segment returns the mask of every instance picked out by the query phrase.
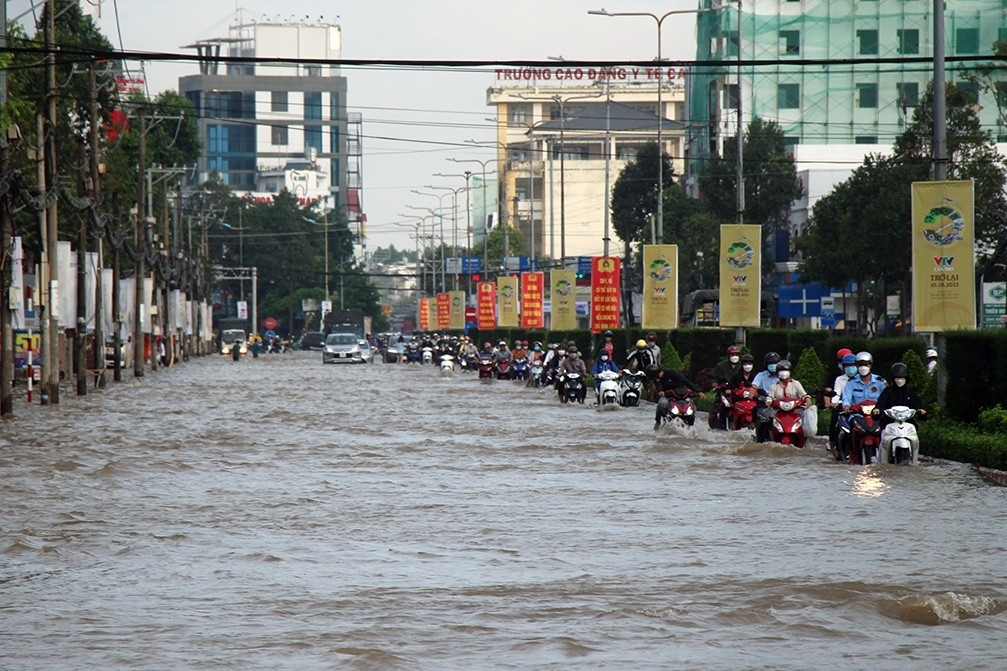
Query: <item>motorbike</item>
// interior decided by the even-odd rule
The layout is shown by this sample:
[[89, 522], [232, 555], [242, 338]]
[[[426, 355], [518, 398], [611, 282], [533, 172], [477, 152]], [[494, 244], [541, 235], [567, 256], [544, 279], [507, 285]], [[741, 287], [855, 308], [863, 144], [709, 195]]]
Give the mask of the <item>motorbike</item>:
[[421, 359], [421, 355], [419, 347], [411, 342], [405, 349], [405, 357], [406, 363], [420, 363]]
[[497, 361], [496, 368], [496, 375], [497, 379], [509, 379], [511, 365], [509, 359], [501, 359]]
[[544, 368], [540, 360], [537, 360], [530, 365], [530, 376], [533, 387], [540, 388], [547, 385]]
[[496, 362], [490, 357], [481, 357], [477, 360], [476, 364], [478, 371], [478, 377], [480, 381], [488, 383], [493, 381], [494, 377]]
[[739, 385], [732, 392], [731, 425], [734, 430], [751, 427], [755, 419], [755, 411], [758, 404], [759, 390], [755, 387]]
[[607, 370], [599, 373], [596, 377], [600, 381], [597, 392], [597, 406], [602, 409], [607, 408], [615, 408], [619, 405], [618, 401], [619, 397], [619, 386], [620, 373], [611, 370]]
[[529, 373], [528, 361], [526, 357], [516, 357], [513, 361], [510, 371], [510, 376], [512, 380], [527, 380]]
[[804, 448], [807, 440], [803, 427], [803, 403], [802, 399], [787, 397], [772, 400], [771, 407], [776, 411], [770, 426], [770, 437], [773, 442]]
[[440, 357], [440, 372], [442, 377], [451, 377], [454, 372], [454, 357], [449, 354], [442, 354]]
[[919, 441], [916, 427], [909, 420], [915, 416], [916, 411], [906, 406], [894, 406], [885, 410], [885, 415], [894, 420], [884, 427], [881, 434], [882, 463], [906, 464], [917, 464]]
[[621, 374], [620, 380], [619, 399], [620, 404], [625, 407], [635, 407], [639, 405], [642, 394], [643, 384], [647, 377], [645, 372], [641, 371], [631, 371], [625, 368]]
[[866, 400], [851, 406], [850, 411], [840, 415], [839, 424], [839, 451], [841, 460], [856, 464], [865, 465], [878, 462], [880, 447], [880, 423], [873, 417], [872, 413], [876, 404], [875, 400]]
[[732, 415], [733, 403], [729, 395], [730, 391], [725, 386], [721, 386], [717, 388], [713, 404], [708, 414], [708, 422], [710, 430], [730, 430], [732, 423]]
[[680, 421], [686, 426], [690, 427], [694, 425], [695, 421], [695, 404], [692, 397], [694, 396], [693, 392], [688, 389], [678, 389], [665, 392], [665, 396], [668, 400], [668, 405], [662, 418], [665, 423]]
[[575, 402], [584, 403], [586, 393], [582, 376], [578, 373], [567, 373], [560, 377], [563, 388], [563, 393], [561, 397], [562, 403], [571, 403]]
[[425, 365], [433, 363], [433, 349], [428, 346], [422, 348], [422, 363]]

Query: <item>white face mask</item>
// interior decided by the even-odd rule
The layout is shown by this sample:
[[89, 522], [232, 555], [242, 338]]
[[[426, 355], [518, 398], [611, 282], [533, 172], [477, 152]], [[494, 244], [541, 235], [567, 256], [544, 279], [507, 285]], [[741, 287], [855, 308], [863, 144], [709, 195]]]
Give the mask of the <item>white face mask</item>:
[[559, 356], [563, 356], [566, 354], [565, 350], [558, 350], [557, 353]]
[[894, 382], [895, 382], [896, 387], [903, 387], [906, 383], [906, 378], [895, 378]]
[[781, 380], [785, 380], [789, 379], [790, 375], [790, 371], [784, 370], [778, 372], [778, 378]]
[[732, 364], [736, 364], [739, 362], [740, 358], [739, 356], [733, 356], [733, 355], [729, 357], [729, 362]]
[[609, 357], [606, 355], [602, 355], [600, 358], [602, 362], [607, 362]]
[[870, 366], [858, 366], [857, 370], [858, 372], [861, 376], [865, 376], [869, 375], [871, 370]]
[[742, 367], [745, 372], [751, 372], [753, 369], [753, 364], [743, 364]]

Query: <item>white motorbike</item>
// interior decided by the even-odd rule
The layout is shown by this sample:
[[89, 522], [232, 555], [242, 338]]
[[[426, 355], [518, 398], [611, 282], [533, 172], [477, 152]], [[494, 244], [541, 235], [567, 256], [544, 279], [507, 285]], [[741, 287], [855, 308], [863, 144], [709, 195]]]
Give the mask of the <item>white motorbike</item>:
[[545, 386], [546, 384], [544, 373], [544, 369], [540, 358], [531, 364], [530, 369], [530, 377], [532, 386], [539, 388]]
[[454, 357], [448, 353], [440, 356], [440, 373], [442, 377], [449, 377], [453, 376], [454, 370]]
[[607, 370], [599, 373], [596, 377], [600, 381], [597, 392], [597, 405], [599, 409], [613, 409], [618, 407], [618, 398], [620, 373], [611, 370]]
[[646, 374], [642, 371], [631, 371], [625, 368], [621, 374], [619, 390], [619, 403], [625, 407], [634, 407], [639, 405], [642, 394], [643, 383], [646, 379]]
[[894, 421], [886, 425], [881, 434], [882, 463], [890, 463], [901, 464], [906, 463], [917, 464], [919, 441], [916, 427], [909, 420], [917, 414], [915, 410], [906, 406], [895, 406], [885, 410], [885, 414]]
[[430, 347], [422, 347], [422, 363], [426, 365], [427, 364], [433, 364], [433, 349]]

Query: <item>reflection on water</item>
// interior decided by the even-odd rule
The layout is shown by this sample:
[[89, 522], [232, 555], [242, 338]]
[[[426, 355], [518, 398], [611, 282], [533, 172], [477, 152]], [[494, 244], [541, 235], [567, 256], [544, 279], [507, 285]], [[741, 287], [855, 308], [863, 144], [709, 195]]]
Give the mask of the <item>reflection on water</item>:
[[955, 465], [857, 467], [830, 462], [820, 445], [806, 449], [752, 443], [750, 432], [720, 433], [701, 427], [653, 432], [651, 407], [601, 413], [588, 406], [560, 406], [552, 393], [499, 382], [483, 386], [467, 374], [443, 379], [434, 367], [322, 366], [319, 353], [297, 353], [250, 360], [204, 359], [78, 399], [67, 393], [57, 408], [16, 406], [17, 418], [4, 423], [0, 437], [3, 669], [71, 668], [372, 669], [907, 668], [998, 668], [1005, 633], [1003, 573], [994, 559], [1005, 555], [1005, 489], [980, 486], [970, 469]]

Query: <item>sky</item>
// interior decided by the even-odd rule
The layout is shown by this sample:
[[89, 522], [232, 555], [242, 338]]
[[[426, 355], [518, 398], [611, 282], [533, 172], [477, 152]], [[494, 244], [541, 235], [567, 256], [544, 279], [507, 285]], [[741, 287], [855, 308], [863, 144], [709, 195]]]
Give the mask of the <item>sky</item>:
[[[101, 0], [100, 28], [114, 45], [125, 50], [193, 54], [181, 48], [198, 40], [225, 36], [240, 10], [247, 21], [264, 17], [314, 21], [321, 17], [341, 26], [344, 59], [474, 60], [543, 60], [558, 58], [581, 61], [646, 61], [657, 56], [657, 21], [648, 16], [612, 17], [589, 15], [588, 10], [606, 9], [613, 12], [648, 12], [659, 16], [671, 10], [695, 10], [698, 0], [360, 0], [298, 0], [284, 4], [270, 0]], [[400, 214], [414, 212], [409, 207], [435, 207], [438, 199], [411, 192], [432, 185], [456, 188], [464, 186], [464, 178], [436, 177], [436, 173], [457, 174], [480, 164], [458, 165], [447, 158], [492, 160], [495, 125], [486, 120], [493, 111], [486, 103], [486, 90], [496, 83], [492, 71], [428, 71], [346, 67], [348, 112], [359, 112], [363, 118], [363, 197], [369, 250], [394, 244], [397, 248], [414, 249], [412, 224]], [[695, 14], [670, 16], [662, 25], [662, 56], [667, 59], [693, 59], [695, 52]], [[150, 62], [145, 64], [149, 95], [177, 87], [178, 77], [198, 73], [196, 63]], [[30, 8], [29, 0], [8, 0], [8, 15], [11, 19]], [[296, 8], [296, 13], [278, 12], [278, 7]], [[481, 148], [470, 141], [487, 143]]]

